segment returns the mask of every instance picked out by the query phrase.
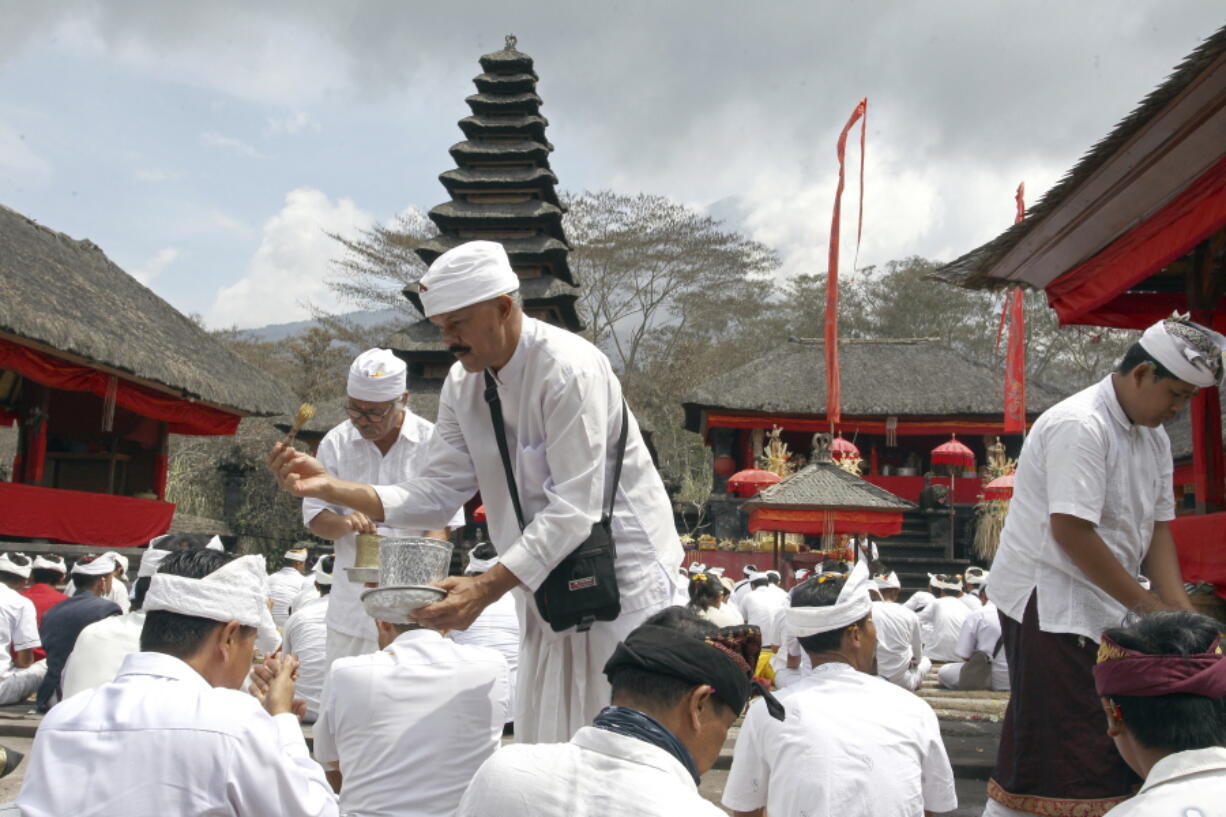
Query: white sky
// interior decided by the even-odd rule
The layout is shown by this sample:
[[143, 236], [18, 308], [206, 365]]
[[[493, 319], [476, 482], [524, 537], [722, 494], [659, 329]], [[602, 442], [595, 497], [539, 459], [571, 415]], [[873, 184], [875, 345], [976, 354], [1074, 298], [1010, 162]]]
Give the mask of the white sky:
[[[1220, 0], [1018, 2], [690, 2], [380, 2], [0, 2], [0, 202], [54, 228], [98, 243], [114, 260], [184, 312], [202, 313], [210, 326], [255, 326], [306, 318], [306, 300], [337, 310], [324, 285], [336, 247], [323, 231], [346, 233], [446, 199], [436, 175], [453, 166], [446, 148], [463, 138], [457, 127], [481, 54], [498, 49], [509, 32], [535, 60], [561, 187], [659, 193], [728, 218], [782, 254], [785, 273], [823, 270], [835, 178], [834, 141], [857, 99], [870, 98], [863, 266], [913, 254], [948, 260], [991, 238], [1011, 222], [1013, 189], [1024, 179], [1031, 203], [1226, 19]], [[855, 214], [854, 149], [844, 213]], [[845, 214], [847, 269], [854, 228]]]

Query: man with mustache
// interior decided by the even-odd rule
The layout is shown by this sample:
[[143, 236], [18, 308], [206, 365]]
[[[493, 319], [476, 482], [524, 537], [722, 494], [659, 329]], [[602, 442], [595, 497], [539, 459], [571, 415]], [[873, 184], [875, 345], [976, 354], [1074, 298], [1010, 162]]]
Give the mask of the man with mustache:
[[[377, 484], [399, 483], [420, 472], [427, 458], [427, 444], [433, 431], [433, 424], [412, 412], [408, 404], [406, 363], [388, 349], [369, 348], [352, 362], [347, 381], [346, 421], [330, 430], [319, 444], [317, 458], [327, 472], [341, 479]], [[304, 495], [303, 522], [312, 533], [335, 544], [335, 558], [332, 588], [326, 616], [326, 667], [338, 658], [377, 652], [379, 648], [373, 620], [365, 613], [359, 598], [362, 586], [350, 580], [344, 569], [356, 563], [356, 534], [376, 533], [376, 524], [370, 517], [351, 506]], [[446, 537], [444, 528], [464, 525], [463, 512], [456, 509], [438, 524], [384, 527], [377, 532], [387, 535]]]
[[[988, 583], [988, 594], [998, 607], [1012, 693], [989, 793], [986, 816], [1072, 813], [1100, 815], [1129, 795], [1139, 780], [1114, 750], [1092, 676], [1100, 633], [1121, 622], [1126, 613], [1192, 608], [1184, 589], [1168, 522], [1175, 517], [1170, 443], [1162, 424], [1173, 418], [1200, 388], [1216, 388], [1222, 379], [1225, 337], [1183, 318], [1170, 318], [1148, 328], [1111, 375], [1045, 411], [1035, 423], [1020, 455], [1011, 505]], [[1153, 593], [1137, 581], [1142, 568], [1153, 584]]]
[[[518, 297], [519, 281], [501, 244], [473, 240], [438, 257], [420, 281], [423, 308], [457, 358], [441, 391], [438, 420], [424, 465], [414, 477], [373, 484], [343, 481], [312, 457], [278, 446], [267, 462], [287, 492], [340, 505], [397, 527], [436, 527], [477, 491], [481, 492], [500, 563], [479, 576], [449, 578], [440, 583], [450, 594], [415, 613], [420, 624], [441, 631], [467, 628], [486, 607], [510, 590], [516, 591], [523, 626], [514, 717], [517, 739], [524, 742], [564, 742], [608, 704], [610, 687], [601, 670], [618, 642], [652, 613], [683, 597], [677, 567], [683, 556], [668, 497], [607, 357], [589, 342], [572, 333], [525, 316]], [[621, 614], [613, 621], [596, 621], [589, 630], [554, 631], [533, 602], [533, 593], [560, 562], [586, 540], [610, 506]], [[522, 523], [511, 494], [488, 401], [499, 400]], [[624, 418], [626, 432], [620, 480], [612, 490]]]

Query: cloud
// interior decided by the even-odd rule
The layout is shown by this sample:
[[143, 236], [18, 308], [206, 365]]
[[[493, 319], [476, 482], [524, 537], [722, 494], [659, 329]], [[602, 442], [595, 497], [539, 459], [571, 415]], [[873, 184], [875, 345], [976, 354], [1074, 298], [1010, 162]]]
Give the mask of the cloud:
[[138, 181], [148, 183], [163, 183], [175, 181], [180, 178], [180, 174], [174, 171], [155, 168], [139, 168], [134, 173], [134, 178]]
[[248, 157], [255, 157], [259, 155], [257, 150], [252, 146], [238, 139], [209, 131], [201, 134], [200, 141], [205, 146], [231, 150]]
[[167, 247], [159, 250], [143, 264], [129, 271], [130, 275], [145, 286], [149, 286], [151, 281], [157, 277], [179, 258], [181, 252], [173, 247]]
[[26, 141], [22, 133], [0, 122], [0, 174], [10, 175], [28, 183], [42, 183], [52, 175], [52, 166], [50, 162], [32, 149]]
[[320, 131], [321, 126], [310, 114], [304, 111], [298, 110], [279, 116], [270, 116], [267, 120], [269, 133], [278, 134], [294, 135], [304, 130]]
[[247, 274], [237, 282], [221, 289], [207, 315], [208, 325], [216, 327], [238, 326], [242, 328], [307, 319], [311, 317], [307, 303], [330, 304], [335, 300], [325, 283], [332, 275], [331, 262], [342, 250], [328, 234], [352, 235], [374, 223], [374, 217], [346, 198], [333, 200], [317, 189], [299, 188], [287, 193], [283, 208], [263, 224], [261, 241], [248, 266]]

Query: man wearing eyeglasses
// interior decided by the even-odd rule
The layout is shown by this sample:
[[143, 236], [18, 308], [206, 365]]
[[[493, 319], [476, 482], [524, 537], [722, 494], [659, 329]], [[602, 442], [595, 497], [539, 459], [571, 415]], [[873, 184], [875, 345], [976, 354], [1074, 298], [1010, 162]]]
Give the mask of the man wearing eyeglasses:
[[[375, 484], [400, 483], [417, 474], [426, 456], [427, 443], [433, 432], [433, 424], [412, 412], [407, 405], [406, 364], [390, 350], [374, 348], [364, 352], [353, 361], [348, 377], [346, 413], [349, 419], [330, 430], [320, 443], [317, 456], [329, 472], [342, 479]], [[327, 617], [326, 658], [328, 665], [337, 658], [378, 651], [377, 636], [372, 619], [365, 613], [359, 598], [361, 585], [351, 582], [343, 568], [355, 565], [356, 534], [377, 532], [389, 536], [428, 536], [446, 539], [446, 530], [405, 530], [376, 525], [367, 515], [351, 508], [308, 497], [303, 502], [303, 521], [314, 535], [335, 542], [336, 567]], [[457, 528], [465, 523], [460, 509], [448, 524]]]

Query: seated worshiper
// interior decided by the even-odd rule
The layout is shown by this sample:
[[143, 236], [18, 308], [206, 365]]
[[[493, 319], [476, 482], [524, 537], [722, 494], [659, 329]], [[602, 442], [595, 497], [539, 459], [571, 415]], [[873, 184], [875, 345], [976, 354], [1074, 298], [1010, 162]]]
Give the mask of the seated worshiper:
[[41, 646], [37, 624], [36, 610], [31, 600], [18, 593], [14, 587], [23, 584], [30, 573], [32, 560], [20, 553], [0, 553], [0, 705], [14, 704], [24, 700], [38, 688], [46, 673], [46, 661], [34, 658], [34, 651]]
[[[611, 704], [567, 743], [505, 746], [479, 769], [460, 805], [459, 817], [668, 817], [702, 815], [718, 817], [724, 812], [698, 794], [699, 777], [712, 767], [731, 727], [751, 694], [750, 668], [757, 662], [760, 636], [754, 628], [742, 626], [722, 631], [687, 608], [671, 607], [652, 615], [621, 642], [603, 668], [612, 686]], [[769, 701], [778, 718], [784, 715], [773, 698]]]
[[375, 620], [380, 652], [335, 659], [328, 676], [314, 729], [314, 753], [339, 796], [343, 814], [446, 817], [455, 813], [465, 790], [480, 765], [497, 750], [509, 712], [508, 668], [500, 652], [488, 647], [456, 643], [418, 624], [404, 624]]
[[719, 627], [740, 625], [745, 623], [739, 611], [731, 605], [724, 605], [725, 588], [716, 576], [709, 573], [699, 573], [691, 576], [689, 587], [689, 607], [696, 613]]
[[[471, 644], [495, 649], [505, 658], [508, 668], [508, 724], [513, 718], [519, 654], [520, 620], [514, 597], [507, 593], [482, 611], [468, 629], [451, 631], [448, 635], [458, 644]], [[483, 542], [471, 551], [465, 572], [466, 576], [482, 575], [498, 563], [496, 551], [491, 543]]]
[[935, 578], [934, 574], [929, 574], [930, 584], [926, 590], [916, 591], [902, 605], [918, 615], [932, 603], [937, 596], [938, 592], [933, 584]]
[[925, 654], [934, 662], [958, 662], [957, 644], [965, 621], [970, 614], [970, 610], [960, 599], [962, 585], [959, 576], [936, 575], [931, 580], [940, 595], [918, 614], [923, 634]]
[[128, 587], [124, 579], [129, 565], [127, 557], [114, 551], [108, 551], [102, 555], [111, 557], [115, 563], [115, 569], [112, 576], [111, 589], [108, 595], [109, 599], [117, 604], [123, 613], [127, 613], [130, 609], [130, 599]]
[[976, 566], [970, 566], [964, 572], [964, 583], [966, 587], [966, 593], [964, 597], [972, 597], [978, 602], [978, 606], [971, 607], [972, 611], [985, 604], [987, 599], [986, 588], [989, 572], [983, 568]]
[[752, 591], [753, 587], [750, 577], [759, 572], [756, 566], [752, 564], [747, 564], [742, 569], [742, 579], [735, 584], [730, 601], [743, 613], [744, 613], [741, 603], [746, 594]]
[[814, 664], [810, 674], [778, 694], [787, 714], [783, 722], [773, 720], [759, 703], [752, 704], [740, 730], [722, 803], [737, 815], [808, 815], [812, 817], [879, 817], [886, 814], [919, 817], [929, 812], [945, 812], [957, 808], [953, 774], [933, 710], [924, 700], [872, 674], [876, 648], [868, 564], [860, 561], [848, 576], [822, 575], [795, 589], [785, 618], [787, 631], [795, 633]]
[[780, 590], [777, 585], [772, 585], [767, 573], [755, 573], [750, 577], [751, 591], [741, 599], [740, 608], [748, 625], [758, 627], [762, 634], [763, 650], [773, 654], [779, 650], [779, 635], [776, 626], [779, 612], [786, 604], [788, 596], [786, 592]]
[[[1003, 645], [1001, 624], [996, 606], [987, 599], [986, 586], [981, 592], [984, 602], [981, 608], [970, 613], [963, 624], [955, 650], [961, 661], [945, 664], [938, 672], [939, 684], [950, 689], [989, 689], [1007, 692], [1010, 688], [1007, 659]], [[985, 583], [989, 575], [987, 571], [982, 571], [982, 579]]]
[[1093, 674], [1106, 716], [1107, 729], [1124, 761], [1145, 780], [1138, 793], [1107, 811], [1108, 817], [1205, 817], [1221, 814], [1226, 797], [1226, 659], [1221, 648], [1218, 621], [1186, 610], [1152, 613], [1130, 625], [1104, 632]]
[[896, 571], [874, 577], [873, 582], [880, 598], [873, 601], [873, 619], [877, 635], [877, 675], [910, 691], [918, 690], [931, 666], [931, 659], [924, 655], [921, 624], [917, 615], [897, 602], [902, 587]]
[[126, 614], [109, 616], [86, 626], [77, 637], [62, 674], [62, 695], [66, 699], [82, 691], [100, 686], [115, 679], [127, 655], [140, 651], [140, 637], [145, 619], [145, 613], [142, 608], [151, 579], [162, 560], [171, 553], [167, 550], [149, 548], [142, 556], [134, 588], [135, 594], [130, 611]]
[[77, 593], [47, 612], [40, 628], [40, 637], [47, 654], [47, 671], [38, 689], [36, 708], [40, 712], [46, 713], [61, 696], [61, 680], [64, 667], [82, 630], [90, 624], [105, 618], [121, 614], [121, 608], [108, 598], [116, 564], [111, 557], [104, 555], [93, 559], [83, 558], [74, 565], [70, 574]]
[[[39, 627], [46, 611], [60, 602], [65, 600], [69, 597], [58, 589], [66, 579], [68, 569], [63, 557], [53, 554], [35, 556], [32, 563], [29, 584], [18, 592], [33, 602]], [[45, 651], [40, 647], [34, 650], [35, 661], [45, 658]]]
[[317, 561], [312, 571], [313, 587], [317, 596], [294, 610], [287, 620], [283, 629], [283, 653], [295, 655], [299, 663], [296, 683], [297, 697], [306, 703], [306, 713], [302, 720], [307, 723], [313, 723], [317, 720], [324, 683], [329, 669], [326, 652], [326, 617], [331, 598], [330, 594], [333, 578], [335, 556], [326, 554]]
[[285, 552], [281, 568], [269, 576], [269, 595], [272, 601], [272, 616], [278, 627], [283, 627], [290, 614], [293, 603], [303, 589], [310, 585], [311, 581], [306, 575], [306, 561], [308, 557], [308, 548], [304, 544]]
[[189, 815], [336, 817], [339, 807], [321, 768], [310, 758], [299, 722], [293, 713], [293, 676], [298, 664], [292, 656], [267, 660], [271, 683], [254, 682], [251, 695], [240, 690], [258, 648], [269, 652], [279, 640], [267, 606], [267, 579], [262, 556], [237, 557], [205, 549], [183, 549], [164, 557], [145, 594], [141, 652], [127, 656], [116, 679], [58, 704], [40, 724], [16, 804], [24, 817], [163, 817]]

